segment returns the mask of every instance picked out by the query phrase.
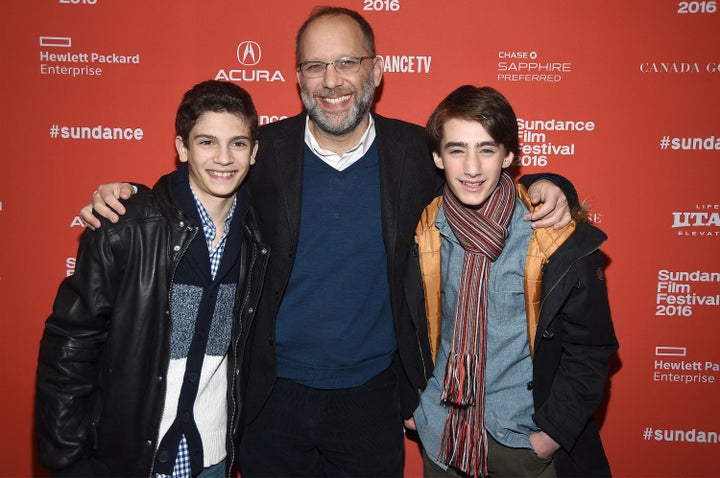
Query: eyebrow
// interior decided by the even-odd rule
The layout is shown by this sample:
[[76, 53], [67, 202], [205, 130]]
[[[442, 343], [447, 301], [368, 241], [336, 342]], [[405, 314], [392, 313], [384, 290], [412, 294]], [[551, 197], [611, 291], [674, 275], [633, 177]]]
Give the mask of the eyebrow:
[[[458, 141], [453, 142], [449, 142], [445, 144], [444, 148], [448, 148], [459, 147], [468, 148], [470, 143]], [[500, 145], [494, 141], [484, 141], [476, 143], [476, 147], [490, 146], [497, 147]]]
[[[218, 140], [217, 136], [211, 134], [199, 133], [192, 138], [196, 139], [201, 138]], [[250, 137], [248, 136], [242, 135], [238, 135], [231, 138], [229, 139], [234, 140], [236, 140], [241, 139], [250, 141]]]

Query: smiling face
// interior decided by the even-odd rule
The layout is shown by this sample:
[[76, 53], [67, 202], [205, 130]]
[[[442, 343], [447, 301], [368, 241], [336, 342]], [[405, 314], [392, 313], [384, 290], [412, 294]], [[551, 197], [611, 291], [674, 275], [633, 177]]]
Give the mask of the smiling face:
[[[373, 102], [375, 89], [380, 83], [382, 76], [382, 61], [376, 58], [362, 61], [358, 72], [344, 75], [339, 74], [332, 65], [328, 66], [323, 76], [316, 78], [307, 78], [299, 71], [297, 77], [301, 92], [301, 98], [311, 120], [322, 132], [335, 136], [342, 136], [362, 130]], [[308, 25], [298, 43], [298, 62], [311, 61], [333, 62], [344, 57], [363, 57], [372, 55], [365, 43], [361, 28], [353, 19], [346, 15], [330, 15], [317, 18]]]
[[480, 122], [452, 118], [444, 123], [439, 153], [432, 153], [437, 167], [444, 170], [447, 185], [462, 204], [473, 209], [479, 209], [497, 187], [502, 170], [510, 165], [514, 157], [513, 153], [507, 151], [504, 145], [496, 143]]
[[251, 139], [251, 133], [245, 118], [228, 112], [215, 112], [209, 111], [202, 114], [191, 129], [186, 145], [180, 136], [176, 137], [175, 143], [180, 162], [188, 162], [190, 184], [201, 203], [207, 208], [232, 201], [249, 169], [250, 165], [254, 164], [257, 147], [257, 142]]

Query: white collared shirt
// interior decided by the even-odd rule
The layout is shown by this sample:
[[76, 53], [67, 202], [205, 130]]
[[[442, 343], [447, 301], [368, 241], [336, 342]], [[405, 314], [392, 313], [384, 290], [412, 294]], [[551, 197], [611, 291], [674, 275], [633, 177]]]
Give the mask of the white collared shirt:
[[376, 134], [374, 122], [372, 115], [369, 115], [369, 123], [367, 128], [360, 140], [359, 144], [344, 153], [340, 155], [329, 150], [321, 148], [312, 133], [309, 127], [309, 117], [306, 115], [305, 138], [305, 143], [311, 150], [315, 154], [324, 162], [338, 171], [342, 171], [356, 162], [365, 155], [375, 139]]

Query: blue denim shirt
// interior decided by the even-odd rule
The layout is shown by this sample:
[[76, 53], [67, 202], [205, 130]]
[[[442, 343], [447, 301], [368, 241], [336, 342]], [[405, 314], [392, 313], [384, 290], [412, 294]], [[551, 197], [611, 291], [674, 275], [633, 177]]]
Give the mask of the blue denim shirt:
[[[486, 393], [485, 398], [485, 424], [488, 433], [499, 442], [510, 447], [532, 448], [527, 435], [539, 429], [532, 420], [533, 406], [532, 392], [528, 390], [527, 384], [532, 378], [532, 363], [529, 352], [523, 286], [524, 269], [527, 250], [532, 231], [530, 225], [522, 219], [528, 208], [518, 200], [509, 227], [510, 233], [500, 257], [490, 266], [486, 365], [485, 372]], [[441, 403], [442, 386], [452, 337], [455, 310], [464, 254], [464, 250], [449, 227], [442, 206], [435, 222], [440, 231], [442, 242], [442, 312], [443, 316], [440, 347], [434, 372], [420, 398], [420, 403], [414, 414], [419, 436], [429, 457], [444, 469], [448, 468], [437, 460], [442, 432], [448, 409]]]

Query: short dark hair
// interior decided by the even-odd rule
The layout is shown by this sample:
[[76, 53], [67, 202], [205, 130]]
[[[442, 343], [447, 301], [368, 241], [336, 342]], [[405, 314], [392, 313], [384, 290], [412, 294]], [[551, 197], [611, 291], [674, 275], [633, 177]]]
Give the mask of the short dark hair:
[[207, 112], [227, 112], [245, 119], [250, 130], [251, 140], [256, 142], [259, 134], [258, 117], [255, 106], [249, 93], [239, 86], [231, 82], [215, 80], [208, 80], [197, 84], [185, 93], [177, 111], [175, 123], [176, 134], [181, 137], [185, 145], [187, 145], [190, 132], [200, 117]]
[[435, 108], [426, 125], [426, 129], [433, 153], [440, 153], [444, 124], [451, 119], [459, 119], [481, 123], [496, 143], [503, 145], [507, 151], [519, 157], [519, 144], [517, 119], [512, 107], [506, 98], [492, 87], [478, 87], [471, 85], [463, 85], [452, 92]]
[[362, 15], [356, 11], [347, 8], [327, 6], [320, 6], [313, 9], [310, 15], [301, 26], [297, 32], [296, 41], [296, 62], [300, 63], [300, 43], [302, 36], [309, 25], [315, 20], [321, 17], [345, 15], [351, 18], [357, 23], [361, 30], [363, 35], [365, 46], [367, 48], [369, 56], [376, 56], [375, 36], [372, 27]]

